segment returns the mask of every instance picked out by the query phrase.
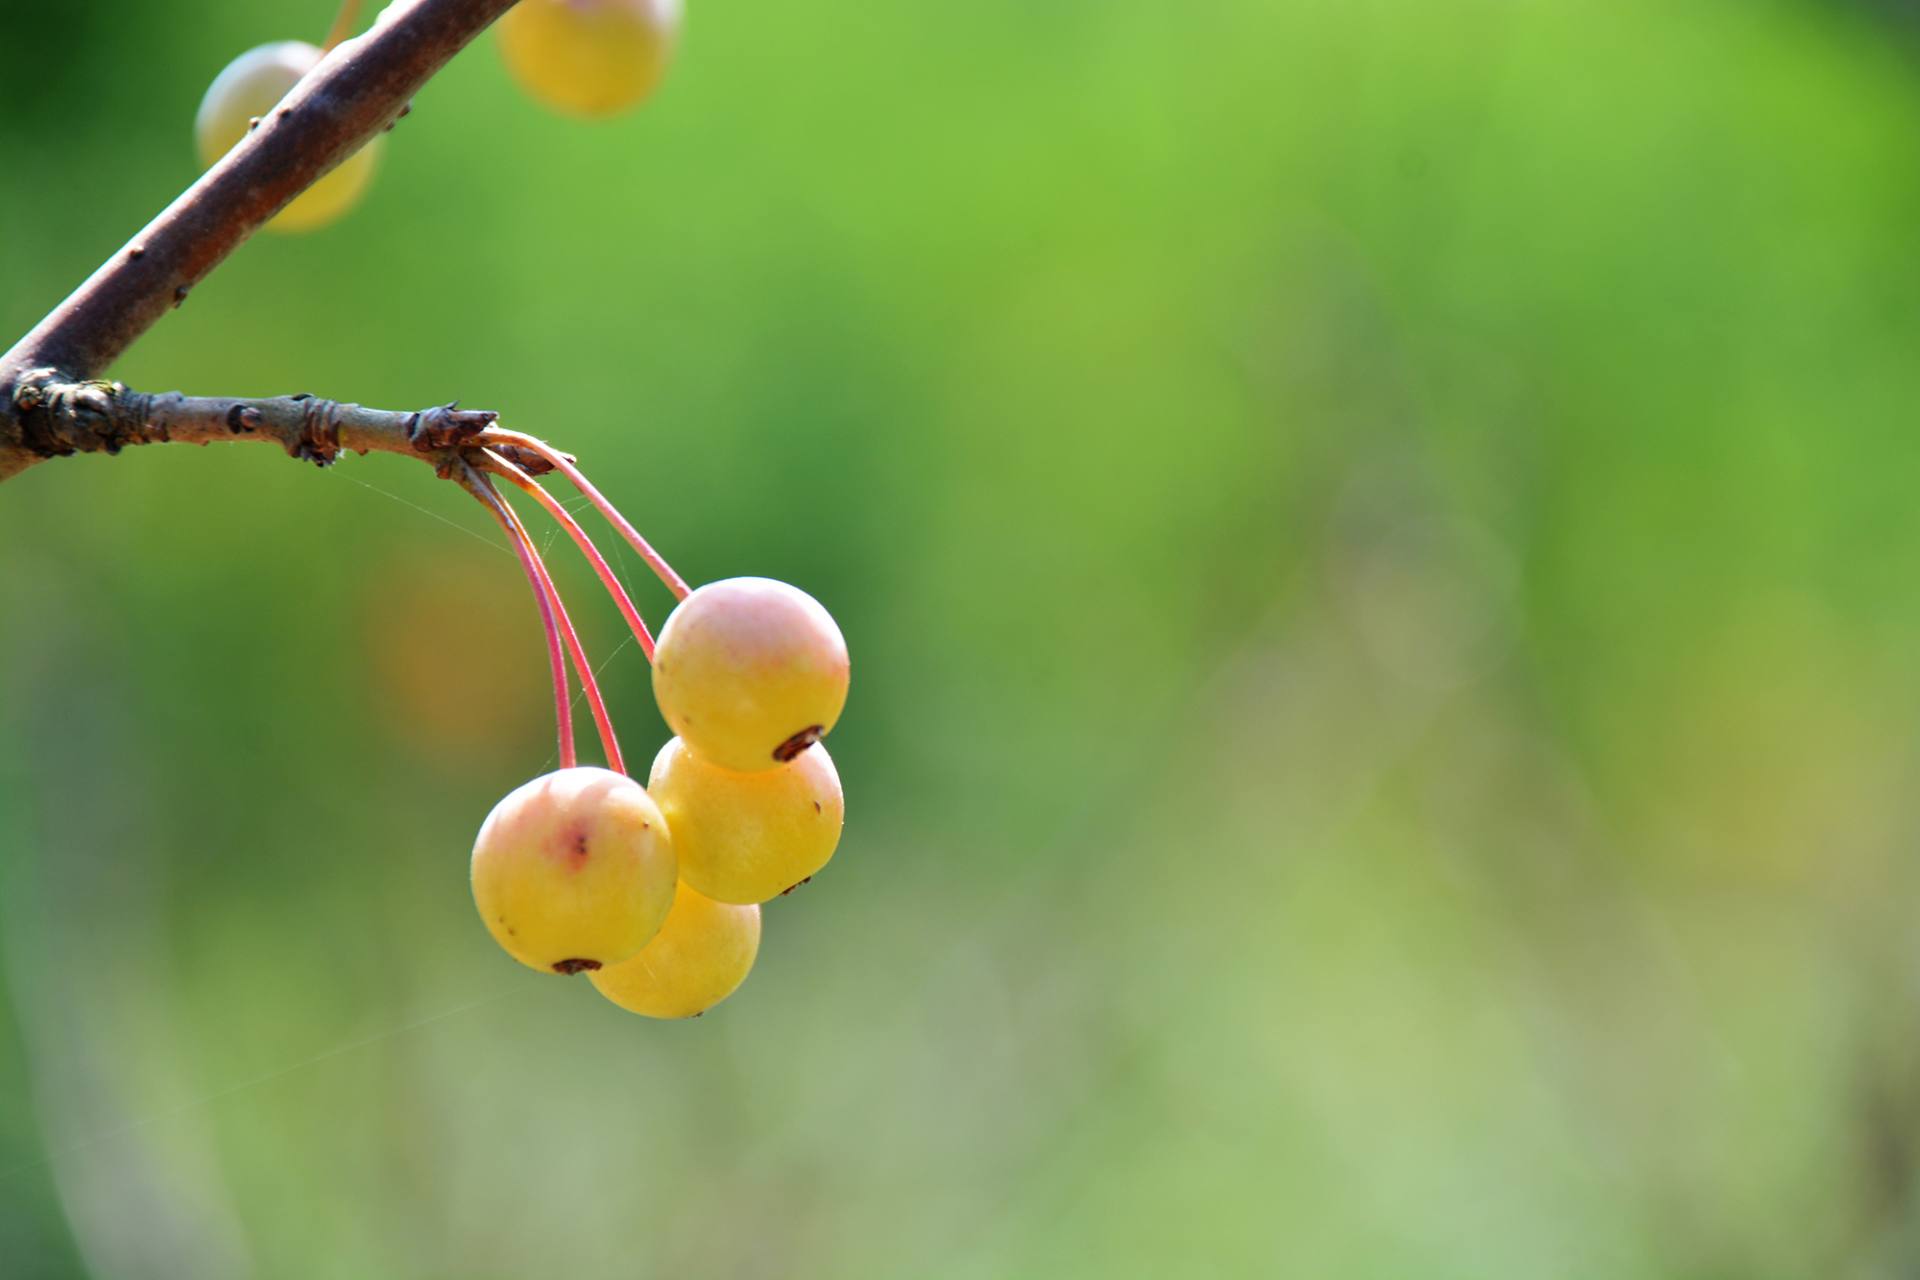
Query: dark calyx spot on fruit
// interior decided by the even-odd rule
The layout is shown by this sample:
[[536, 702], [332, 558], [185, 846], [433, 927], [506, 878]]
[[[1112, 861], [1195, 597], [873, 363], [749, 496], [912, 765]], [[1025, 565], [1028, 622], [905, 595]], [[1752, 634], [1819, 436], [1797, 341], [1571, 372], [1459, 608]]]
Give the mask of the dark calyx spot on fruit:
[[823, 725], [814, 724], [795, 734], [775, 748], [772, 754], [774, 759], [782, 763], [791, 761], [808, 748], [818, 742], [823, 733]]
[[573, 975], [580, 972], [598, 970], [603, 966], [597, 960], [582, 958], [572, 958], [556, 962], [551, 966], [555, 972], [564, 975]]
[[822, 807], [819, 801], [812, 801], [816, 814], [820, 814], [822, 811]]
[[553, 834], [551, 847], [555, 855], [569, 871], [577, 873], [584, 869], [590, 860], [590, 832], [585, 826], [561, 829]]

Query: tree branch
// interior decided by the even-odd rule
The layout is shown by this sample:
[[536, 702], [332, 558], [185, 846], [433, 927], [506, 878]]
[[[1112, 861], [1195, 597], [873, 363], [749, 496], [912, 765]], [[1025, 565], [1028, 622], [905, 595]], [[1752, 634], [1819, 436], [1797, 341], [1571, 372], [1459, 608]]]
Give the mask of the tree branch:
[[[0, 359], [0, 481], [57, 454], [146, 442], [136, 430], [122, 438], [89, 429], [63, 436], [102, 406], [111, 430], [155, 425], [131, 403], [168, 401], [184, 431], [202, 419], [179, 406], [203, 403], [186, 397], [140, 397], [117, 384], [95, 383], [116, 358], [269, 218], [365, 142], [398, 120], [420, 87], [515, 0], [402, 0], [387, 9], [370, 31], [336, 47], [259, 126], [134, 237]], [[398, 418], [380, 425], [354, 416], [376, 412], [343, 405], [355, 412], [341, 419], [342, 447], [422, 452], [411, 444], [395, 449]], [[254, 407], [265, 421], [278, 419], [280, 401], [204, 401]], [[67, 419], [47, 418], [49, 399], [66, 406]], [[30, 432], [28, 419], [37, 415], [44, 433]]]
[[[36, 370], [24, 378], [16, 392], [26, 450], [38, 459], [89, 451], [115, 454], [127, 446], [169, 442], [202, 444], [252, 440], [278, 442], [292, 457], [326, 467], [342, 452], [388, 452], [434, 460], [437, 469], [448, 470], [454, 453], [468, 453], [473, 466], [507, 475], [485, 455], [489, 442], [477, 439], [498, 420], [496, 412], [459, 409], [454, 403], [413, 412], [381, 410], [302, 394], [269, 398], [193, 397], [178, 392], [143, 394], [115, 381], [64, 381], [51, 370]], [[521, 469], [544, 475], [554, 467], [533, 450], [493, 443], [489, 446]]]

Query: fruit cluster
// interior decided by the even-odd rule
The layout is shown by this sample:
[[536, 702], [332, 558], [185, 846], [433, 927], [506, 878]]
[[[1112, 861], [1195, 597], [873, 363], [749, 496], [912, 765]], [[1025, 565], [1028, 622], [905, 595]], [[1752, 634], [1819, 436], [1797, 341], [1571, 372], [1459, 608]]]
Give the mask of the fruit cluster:
[[615, 769], [569, 766], [526, 783], [500, 800], [481, 828], [472, 853], [472, 888], [481, 919], [503, 949], [530, 968], [564, 974], [584, 972], [607, 999], [638, 1014], [667, 1019], [697, 1015], [729, 995], [745, 979], [758, 951], [761, 904], [810, 879], [835, 853], [845, 812], [840, 780], [821, 737], [834, 725], [845, 701], [849, 670], [845, 640], [826, 610], [798, 588], [764, 578], [737, 578], [709, 584], [685, 596], [669, 617], [654, 650], [653, 684], [662, 715], [677, 733], [657, 755], [645, 786]]
[[[481, 827], [471, 857], [471, 886], [482, 921], [503, 950], [531, 968], [566, 975], [587, 972], [597, 989], [622, 1007], [652, 1017], [693, 1017], [732, 993], [754, 964], [760, 933], [760, 904], [810, 879], [834, 856], [845, 814], [841, 783], [822, 739], [838, 720], [847, 696], [850, 660], [839, 628], [821, 604], [795, 587], [765, 578], [732, 578], [692, 590], [565, 454], [529, 435], [489, 426], [448, 462], [449, 473], [493, 512], [521, 563], [543, 622], [555, 703], [559, 768], [514, 790], [496, 805]], [[654, 697], [674, 736], [655, 758], [645, 786], [629, 776], [598, 680], [544, 560], [520, 518], [494, 486], [496, 476], [527, 492], [569, 534], [611, 596], [653, 668]], [[528, 466], [560, 473], [611, 523], [679, 600], [656, 642], [623, 584], [572, 513], [528, 474]], [[574, 741], [569, 664], [593, 715], [607, 767], [579, 766]]]
[[[498, 44], [510, 73], [532, 97], [565, 113], [603, 117], [631, 108], [650, 96], [662, 81], [677, 42], [682, 10], [680, 0], [520, 0], [498, 23]], [[211, 167], [258, 124], [331, 50], [352, 35], [362, 0], [345, 0], [323, 46], [292, 39], [261, 45], [239, 55], [214, 78], [202, 100], [193, 125], [201, 167]], [[299, 232], [328, 226], [356, 206], [370, 187], [383, 142], [376, 137], [320, 178], [265, 224], [274, 231]]]

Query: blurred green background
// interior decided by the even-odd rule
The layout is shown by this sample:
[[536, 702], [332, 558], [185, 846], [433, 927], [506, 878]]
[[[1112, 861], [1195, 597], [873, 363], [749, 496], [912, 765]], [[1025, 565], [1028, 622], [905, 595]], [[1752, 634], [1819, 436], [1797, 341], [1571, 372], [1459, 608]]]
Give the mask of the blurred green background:
[[[1898, 11], [1826, 0], [1281, 0], [692, 4], [680, 59], [655, 103], [608, 125], [556, 118], [517, 92], [486, 39], [427, 86], [358, 214], [325, 233], [250, 242], [115, 369], [144, 390], [325, 395], [403, 409], [457, 397], [567, 446], [692, 580], [761, 573], [801, 583], [838, 615], [854, 653], [853, 700], [832, 741], [851, 803], [840, 855], [812, 886], [770, 906], [756, 974], [708, 1018], [653, 1024], [510, 962], [476, 922], [465, 882], [470, 838], [494, 799], [553, 761], [542, 649], [527, 590], [482, 511], [416, 463], [374, 456], [318, 473], [268, 447], [158, 448], [50, 462], [0, 489], [0, 1271], [8, 1277], [1881, 1277], [1920, 1268], [1920, 743], [1920, 527], [1911, 442], [1920, 375], [1920, 61]], [[0, 100], [0, 336], [11, 342], [193, 177], [190, 116], [212, 74], [246, 46], [325, 31], [328, 0], [6, 7]], [[553, 549], [638, 761], [664, 738], [640, 658], [562, 539]]]

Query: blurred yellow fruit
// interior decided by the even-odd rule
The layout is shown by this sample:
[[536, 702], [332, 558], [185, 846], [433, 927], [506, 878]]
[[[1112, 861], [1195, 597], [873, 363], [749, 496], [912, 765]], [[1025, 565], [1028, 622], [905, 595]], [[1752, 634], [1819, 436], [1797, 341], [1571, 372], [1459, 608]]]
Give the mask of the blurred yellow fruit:
[[682, 11], [681, 0], [522, 0], [499, 19], [499, 45], [511, 74], [534, 98], [563, 111], [589, 117], [615, 114], [649, 97], [663, 77], [676, 44]]
[[[319, 62], [323, 51], [302, 41], [285, 41], [255, 47], [233, 60], [211, 83], [195, 116], [195, 139], [202, 167], [210, 167], [248, 133], [250, 120], [268, 115], [293, 86]], [[323, 176], [265, 224], [271, 230], [296, 232], [316, 229], [334, 222], [359, 202], [371, 182], [382, 140], [376, 137]]]

